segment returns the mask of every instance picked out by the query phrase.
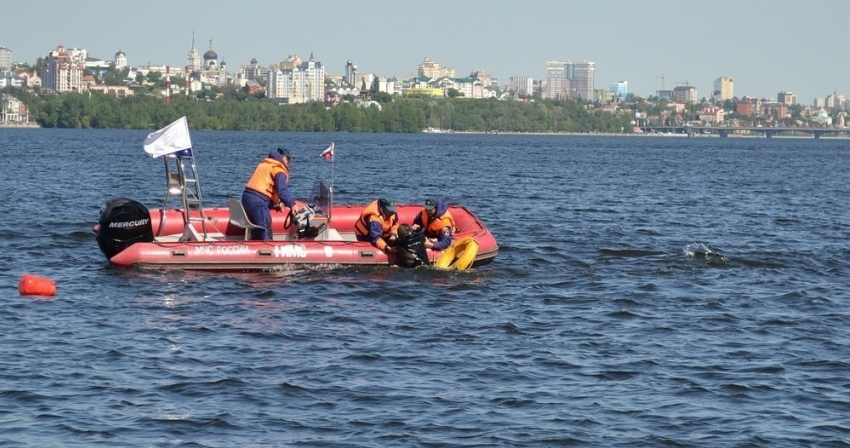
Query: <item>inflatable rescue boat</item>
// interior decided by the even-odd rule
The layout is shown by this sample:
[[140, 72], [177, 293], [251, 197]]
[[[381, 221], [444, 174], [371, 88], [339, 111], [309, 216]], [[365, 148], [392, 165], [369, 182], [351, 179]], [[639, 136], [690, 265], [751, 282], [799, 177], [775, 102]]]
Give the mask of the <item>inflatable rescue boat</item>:
[[[326, 186], [323, 180], [316, 181], [309, 200], [303, 202], [293, 218], [287, 206], [272, 210], [272, 238], [267, 241], [250, 240], [250, 230], [256, 226], [250, 222], [239, 200], [232, 197], [226, 207], [203, 207], [199, 180], [186, 121], [184, 117], [165, 128], [149, 135], [144, 146], [146, 152], [165, 161], [166, 197], [162, 207], [150, 209], [138, 201], [124, 197], [109, 200], [102, 208], [98, 222], [94, 227], [98, 246], [111, 264], [123, 266], [208, 270], [275, 270], [287, 265], [384, 265], [396, 263], [396, 255], [377, 249], [368, 242], [357, 241], [354, 231], [355, 224], [366, 205], [333, 205], [333, 188]], [[481, 266], [492, 261], [499, 251], [496, 240], [487, 228], [473, 213], [463, 206], [453, 205], [449, 207], [455, 221], [454, 241], [463, 243], [461, 248], [452, 246], [444, 252], [427, 249], [429, 262], [433, 265], [442, 257], [441, 267], [458, 269]], [[410, 224], [422, 209], [422, 205], [396, 205], [399, 224]]]

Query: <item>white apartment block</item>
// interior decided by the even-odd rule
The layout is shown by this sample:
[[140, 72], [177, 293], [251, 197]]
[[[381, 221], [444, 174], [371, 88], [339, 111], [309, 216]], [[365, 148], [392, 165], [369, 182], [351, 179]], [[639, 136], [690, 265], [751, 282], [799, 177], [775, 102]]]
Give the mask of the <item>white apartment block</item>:
[[8, 71], [12, 69], [12, 51], [8, 48], [4, 46], [0, 46], [0, 71]]
[[291, 69], [287, 68], [269, 72], [266, 90], [266, 95], [270, 98], [278, 98], [285, 99], [291, 104], [324, 100], [324, 87], [325, 75], [323, 66], [311, 56], [310, 60]]
[[734, 83], [732, 77], [720, 77], [714, 81], [714, 89], [712, 94], [712, 98], [716, 101], [720, 101], [731, 100], [734, 96]]
[[530, 77], [510, 77], [510, 89], [518, 95], [522, 97], [531, 97], [533, 94], [533, 86], [534, 80]]

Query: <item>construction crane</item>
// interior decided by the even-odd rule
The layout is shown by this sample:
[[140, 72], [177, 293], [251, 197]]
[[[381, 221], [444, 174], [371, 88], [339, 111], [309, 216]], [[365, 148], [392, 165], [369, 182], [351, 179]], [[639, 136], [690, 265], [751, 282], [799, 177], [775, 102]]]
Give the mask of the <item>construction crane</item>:
[[662, 75], [657, 75], [654, 77], [662, 79], [661, 80], [661, 89], [662, 91], [665, 90], [665, 78], [664, 74], [660, 74]]

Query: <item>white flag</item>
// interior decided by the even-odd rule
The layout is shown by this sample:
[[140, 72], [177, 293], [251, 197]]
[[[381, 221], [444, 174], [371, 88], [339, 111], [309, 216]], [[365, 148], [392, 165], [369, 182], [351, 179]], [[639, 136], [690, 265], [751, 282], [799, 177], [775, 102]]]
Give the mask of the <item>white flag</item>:
[[154, 158], [178, 152], [184, 150], [191, 150], [192, 146], [186, 117], [184, 116], [165, 127], [148, 135], [144, 142], [144, 150]]

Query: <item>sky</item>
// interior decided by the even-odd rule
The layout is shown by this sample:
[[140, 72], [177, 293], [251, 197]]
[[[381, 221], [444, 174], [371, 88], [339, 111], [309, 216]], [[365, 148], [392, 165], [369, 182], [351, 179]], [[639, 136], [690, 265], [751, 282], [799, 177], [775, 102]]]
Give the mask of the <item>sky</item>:
[[147, 0], [142, 2], [29, 0], [0, 2], [0, 45], [11, 49], [14, 61], [31, 63], [60, 45], [86, 49], [91, 57], [112, 60], [119, 49], [126, 53], [130, 66], [165, 65], [184, 68], [193, 40], [201, 55], [211, 46], [232, 73], [255, 58], [264, 67], [296, 54], [304, 61], [312, 55], [325, 66], [326, 75], [342, 75], [348, 59], [358, 66], [358, 73], [373, 73], [379, 76], [414, 75], [424, 57], [455, 70], [458, 78], [481, 68], [505, 85], [513, 75], [544, 79], [547, 60], [594, 61], [596, 89], [607, 89], [612, 82], [628, 81], [630, 92], [647, 98], [663, 87], [669, 90], [684, 83], [696, 87], [699, 98], [711, 96], [714, 80], [722, 76], [734, 78], [734, 95], [775, 99], [779, 91], [792, 91], [803, 105], [836, 92], [850, 97], [850, 60], [845, 51], [850, 38], [850, 0], [715, 0], [708, 2], [693, 0], [436, 0], [421, 2], [378, 0], [347, 1], [335, 0], [241, 0], [237, 1]]

